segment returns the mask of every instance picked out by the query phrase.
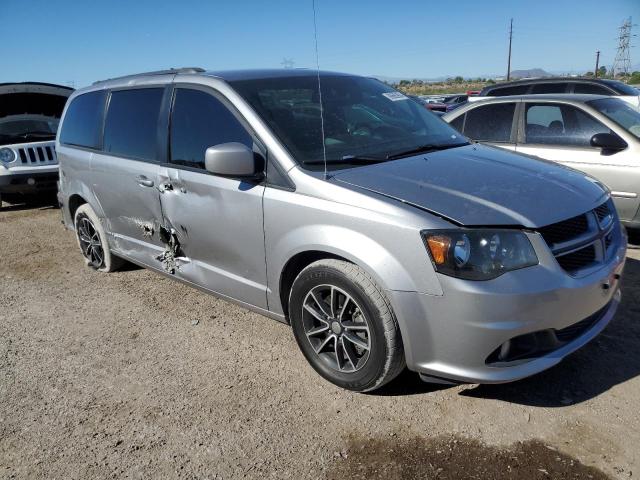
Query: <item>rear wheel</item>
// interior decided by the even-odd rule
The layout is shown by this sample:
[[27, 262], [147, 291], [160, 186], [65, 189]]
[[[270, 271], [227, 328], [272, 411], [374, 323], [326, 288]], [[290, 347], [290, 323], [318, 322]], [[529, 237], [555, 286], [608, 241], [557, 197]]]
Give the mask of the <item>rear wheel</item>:
[[105, 272], [111, 272], [118, 269], [125, 261], [113, 255], [109, 248], [106, 234], [97, 216], [91, 207], [87, 204], [83, 204], [75, 211], [74, 222], [78, 244], [88, 266], [94, 269]]
[[403, 347], [398, 326], [392, 310], [382, 291], [366, 273], [356, 265], [335, 259], [316, 261], [303, 270], [294, 281], [289, 300], [289, 316], [296, 340], [306, 358], [315, 370], [326, 379], [343, 388], [356, 391], [369, 391], [380, 387], [397, 376], [405, 366]]

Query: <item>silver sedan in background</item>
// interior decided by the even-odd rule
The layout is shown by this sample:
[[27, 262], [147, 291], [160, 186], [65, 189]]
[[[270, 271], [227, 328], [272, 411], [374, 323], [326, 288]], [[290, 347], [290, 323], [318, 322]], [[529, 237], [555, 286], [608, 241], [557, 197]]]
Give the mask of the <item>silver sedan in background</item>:
[[588, 173], [606, 185], [610, 190], [622, 222], [629, 227], [640, 228], [640, 111], [618, 98], [595, 95], [556, 95], [550, 94], [501, 97], [470, 103], [441, 117], [471, 139], [521, 153], [557, 162]]

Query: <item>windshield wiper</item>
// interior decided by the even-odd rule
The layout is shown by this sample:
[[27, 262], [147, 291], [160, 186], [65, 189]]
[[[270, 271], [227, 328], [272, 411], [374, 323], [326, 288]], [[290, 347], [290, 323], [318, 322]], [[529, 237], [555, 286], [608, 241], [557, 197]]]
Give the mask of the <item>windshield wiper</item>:
[[416, 154], [449, 149], [467, 145], [469, 144], [465, 142], [464, 143], [452, 144], [427, 144], [423, 145], [407, 150], [395, 153], [389, 154], [386, 157], [387, 160], [391, 160], [409, 156]]
[[[334, 158], [325, 160], [327, 164], [369, 164], [374, 163], [383, 162], [388, 159], [384, 157], [361, 155], [346, 155], [339, 159]], [[324, 160], [313, 160], [304, 162], [305, 164], [310, 165], [319, 165], [324, 164]]]
[[39, 132], [28, 132], [17, 134], [6, 134], [0, 133], [0, 136], [8, 138], [21, 139], [26, 139], [30, 137], [48, 137], [55, 138], [56, 134], [51, 132], [37, 131]]

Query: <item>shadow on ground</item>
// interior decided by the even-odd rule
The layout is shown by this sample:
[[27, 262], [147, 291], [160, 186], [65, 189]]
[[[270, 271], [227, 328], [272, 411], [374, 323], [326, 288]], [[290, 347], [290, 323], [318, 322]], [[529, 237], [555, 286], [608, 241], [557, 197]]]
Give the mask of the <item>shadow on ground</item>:
[[2, 202], [0, 202], [0, 212], [21, 211], [35, 209], [43, 209], [58, 208], [58, 203], [56, 193], [42, 193], [42, 194], [26, 196], [14, 195], [3, 195]]
[[335, 455], [336, 460], [328, 469], [326, 477], [330, 479], [397, 479], [418, 478], [446, 480], [483, 479], [565, 479], [574, 478], [601, 480], [610, 478], [596, 468], [585, 466], [576, 459], [538, 441], [530, 441], [515, 444], [510, 449], [500, 449], [487, 446], [477, 441], [458, 437], [439, 437], [427, 439], [419, 437], [404, 439], [395, 438], [369, 439], [352, 437], [347, 440], [347, 448]]

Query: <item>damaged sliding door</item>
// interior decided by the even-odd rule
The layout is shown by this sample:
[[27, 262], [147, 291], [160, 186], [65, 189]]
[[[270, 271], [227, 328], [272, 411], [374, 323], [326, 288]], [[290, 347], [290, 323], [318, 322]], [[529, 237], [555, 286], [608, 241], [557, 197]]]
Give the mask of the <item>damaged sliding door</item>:
[[92, 161], [92, 187], [102, 209], [110, 243], [114, 251], [145, 265], [158, 266], [155, 258], [163, 252], [164, 245], [159, 234], [162, 223], [162, 215], [159, 197], [158, 180], [161, 157], [158, 153], [158, 120], [162, 102], [169, 90], [162, 87], [113, 90], [109, 99], [104, 131], [103, 151], [94, 155]]
[[224, 102], [210, 91], [197, 88], [177, 87], [174, 91], [169, 135], [170, 143], [168, 165], [161, 168], [159, 184], [164, 223], [165, 252], [158, 258], [162, 268], [178, 277], [211, 291], [260, 308], [267, 308], [266, 295], [266, 272], [262, 201], [265, 188], [261, 182], [213, 175], [205, 170], [204, 160], [206, 148], [228, 142], [239, 142], [255, 150], [254, 137]]

